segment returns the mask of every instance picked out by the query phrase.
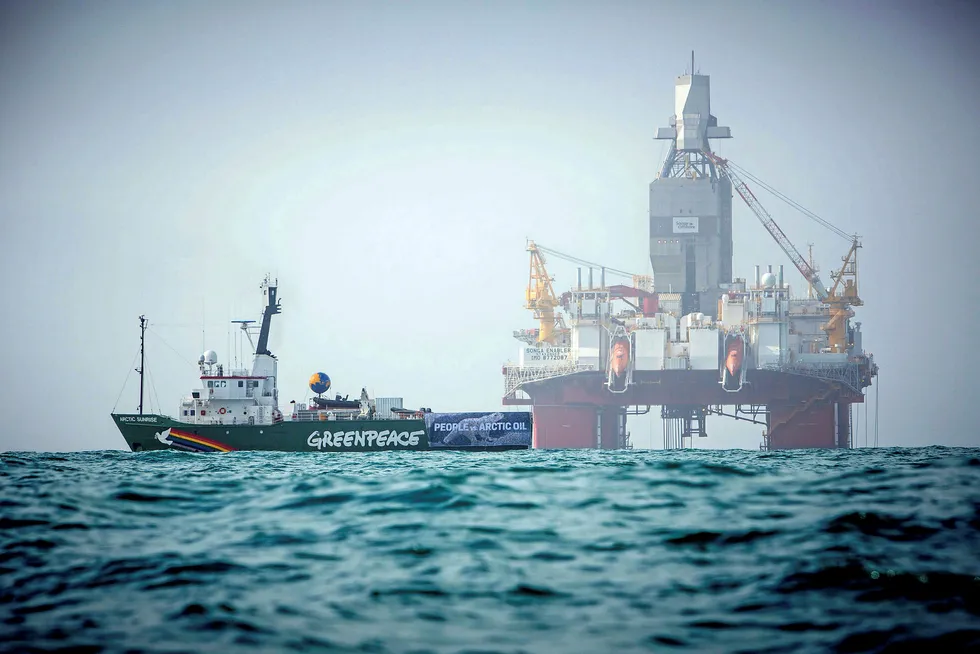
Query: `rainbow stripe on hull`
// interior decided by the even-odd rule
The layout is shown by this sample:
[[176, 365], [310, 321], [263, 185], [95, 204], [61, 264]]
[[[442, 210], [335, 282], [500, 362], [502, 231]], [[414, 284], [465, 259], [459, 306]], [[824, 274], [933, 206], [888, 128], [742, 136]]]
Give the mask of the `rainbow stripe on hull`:
[[178, 449], [183, 449], [187, 451], [200, 452], [228, 452], [236, 450], [225, 444], [184, 431], [171, 428], [167, 437], [171, 446]]

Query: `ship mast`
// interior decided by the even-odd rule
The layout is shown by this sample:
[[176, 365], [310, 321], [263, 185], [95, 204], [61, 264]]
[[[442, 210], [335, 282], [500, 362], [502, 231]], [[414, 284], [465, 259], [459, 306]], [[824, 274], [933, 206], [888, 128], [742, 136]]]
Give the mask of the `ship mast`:
[[276, 297], [277, 289], [277, 280], [274, 282], [270, 281], [270, 277], [267, 275], [262, 285], [268, 298], [268, 303], [264, 310], [258, 341], [255, 351], [255, 355], [272, 355], [268, 348], [268, 343], [272, 316], [280, 313], [281, 309]]
[[140, 377], [140, 379], [139, 415], [143, 415], [144, 382], [145, 354], [144, 344], [145, 340], [146, 320], [144, 315], [140, 315], [140, 329], [141, 333], [140, 342], [140, 366], [138, 370]]

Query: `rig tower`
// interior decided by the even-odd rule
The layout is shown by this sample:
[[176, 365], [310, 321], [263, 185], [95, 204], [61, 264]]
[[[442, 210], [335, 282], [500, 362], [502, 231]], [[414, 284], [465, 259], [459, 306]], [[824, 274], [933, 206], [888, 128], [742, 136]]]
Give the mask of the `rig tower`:
[[696, 73], [692, 51], [691, 72], [677, 78], [675, 84], [675, 113], [669, 120], [669, 127], [658, 128], [656, 139], [670, 140], [670, 148], [657, 178], [650, 185], [650, 254], [655, 286], [660, 293], [679, 294], [682, 314], [700, 312], [716, 318], [718, 299], [732, 279], [732, 186], [730, 181], [721, 175], [705, 152], [711, 152], [709, 139], [731, 138], [730, 128], [720, 126], [710, 110], [710, 77]]

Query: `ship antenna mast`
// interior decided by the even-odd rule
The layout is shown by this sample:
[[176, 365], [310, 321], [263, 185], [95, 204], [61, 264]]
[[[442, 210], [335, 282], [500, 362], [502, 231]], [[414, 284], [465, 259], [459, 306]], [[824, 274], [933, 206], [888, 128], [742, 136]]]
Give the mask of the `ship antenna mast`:
[[144, 315], [140, 315], [140, 329], [141, 333], [140, 340], [140, 366], [138, 370], [140, 377], [140, 379], [139, 415], [143, 415], [144, 382], [145, 354], [145, 350], [144, 346], [145, 340], [146, 320]]

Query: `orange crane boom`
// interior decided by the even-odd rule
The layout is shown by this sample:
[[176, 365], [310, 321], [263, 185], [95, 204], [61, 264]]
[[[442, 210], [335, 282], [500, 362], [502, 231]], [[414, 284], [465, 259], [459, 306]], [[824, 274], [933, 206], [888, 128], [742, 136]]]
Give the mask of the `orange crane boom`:
[[[832, 352], [845, 352], [848, 346], [847, 319], [855, 315], [850, 307], [864, 305], [857, 292], [857, 249], [861, 247], [856, 236], [852, 237], [851, 247], [843, 259], [843, 266], [839, 271], [830, 273], [835, 282], [831, 289], [825, 288], [815, 268], [799, 252], [737, 173], [729, 166], [729, 162], [709, 151], [704, 151], [704, 155], [731, 181], [736, 191], [780, 246], [816, 293], [819, 300], [830, 306], [830, 319], [820, 327], [828, 334], [828, 342]], [[839, 287], [844, 280], [844, 289]], [[843, 235], [838, 229], [832, 229]]]
[[813, 288], [820, 300], [825, 301], [829, 294], [820, 279], [818, 274], [801, 255], [744, 182], [728, 165], [728, 161], [708, 151], [703, 152], [731, 181], [737, 192], [762, 223], [767, 230], [780, 246], [803, 276]]

